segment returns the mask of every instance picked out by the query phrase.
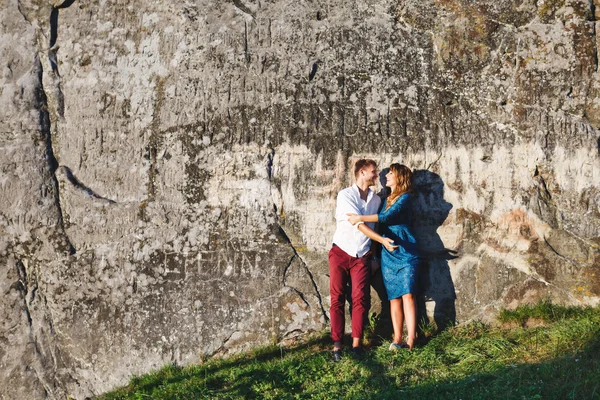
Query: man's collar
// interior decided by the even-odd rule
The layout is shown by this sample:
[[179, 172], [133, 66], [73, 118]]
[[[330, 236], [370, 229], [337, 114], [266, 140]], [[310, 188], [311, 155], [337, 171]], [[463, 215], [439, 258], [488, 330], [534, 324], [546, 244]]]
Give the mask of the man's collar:
[[[374, 194], [374, 191], [369, 187], [368, 186], [367, 199], [367, 203], [371, 200]], [[360, 199], [360, 190], [356, 183], [355, 182], [352, 186], [353, 189], [359, 197]]]

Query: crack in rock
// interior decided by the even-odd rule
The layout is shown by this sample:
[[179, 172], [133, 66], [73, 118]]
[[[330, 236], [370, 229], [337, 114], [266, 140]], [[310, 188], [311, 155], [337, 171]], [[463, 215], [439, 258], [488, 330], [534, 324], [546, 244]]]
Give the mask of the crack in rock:
[[549, 242], [546, 236], [544, 235], [543, 239], [545, 243], [550, 249], [554, 253], [559, 257], [564, 260], [569, 262], [575, 265], [579, 265], [581, 264], [574, 260], [559, 253]]
[[284, 270], [283, 277], [283, 285], [293, 290], [298, 293], [302, 300], [310, 307], [310, 305], [303, 294], [297, 289], [293, 287], [286, 284], [286, 279], [288, 271], [293, 262], [296, 258], [300, 261], [302, 266], [306, 273], [315, 291], [321, 313], [323, 317], [327, 320], [327, 315], [325, 310], [323, 304], [322, 298], [317, 285], [315, 281], [312, 273], [308, 267], [306, 263], [298, 253], [296, 249], [283, 228], [279, 224], [279, 230], [282, 237], [288, 242], [290, 246], [293, 251], [293, 255]]
[[43, 76], [44, 70], [38, 54], [35, 59], [34, 68], [38, 76], [38, 82], [40, 89], [38, 92], [37, 105], [40, 115], [40, 121], [39, 121], [41, 133], [45, 140], [46, 157], [51, 177], [51, 187], [54, 193], [54, 201], [57, 208], [58, 218], [58, 227], [60, 232], [66, 241], [69, 256], [74, 255], [76, 251], [65, 230], [62, 207], [60, 202], [59, 187], [56, 175], [56, 171], [58, 167], [58, 163], [55, 157], [52, 142], [51, 125], [50, 116], [48, 110], [48, 100], [43, 82]]
[[590, 9], [589, 18], [588, 20], [592, 28], [591, 37], [593, 44], [593, 54], [594, 70], [596, 73], [599, 71], [598, 48], [597, 36], [596, 21], [597, 23], [596, 14], [596, 8], [593, 0], [589, 0], [589, 5]]
[[227, 350], [227, 343], [231, 340], [234, 335], [240, 333], [240, 331], [239, 330], [235, 330], [228, 335], [226, 339], [223, 340], [221, 345], [214, 351], [214, 355], [217, 355], [222, 354], [220, 355], [226, 354]]
[[16, 269], [19, 280], [10, 287], [20, 292], [23, 300], [23, 304], [25, 313], [27, 317], [28, 323], [30, 330], [32, 327], [32, 319], [27, 300], [28, 289], [27, 276], [26, 268], [21, 260], [18, 260], [15, 265], [15, 269]]
[[30, 301], [28, 301], [27, 296], [29, 292], [29, 281], [33, 281], [35, 290], [37, 290], [37, 278], [35, 273], [28, 277], [26, 262], [20, 259], [15, 262], [15, 267], [19, 280], [11, 285], [11, 289], [15, 289], [21, 294], [23, 310], [27, 318], [30, 342], [33, 346], [33, 350], [35, 361], [31, 366], [38, 380], [43, 387], [46, 395], [53, 393], [51, 384], [46, 378], [44, 371], [48, 370], [47, 369], [37, 336], [35, 332], [35, 325], [32, 314], [30, 305], [33, 295], [30, 296]]
[[22, 9], [21, 2], [21, 0], [18, 0], [17, 4], [17, 8], [20, 14], [22, 15], [26, 22], [29, 22], [27, 23], [31, 24], [31, 22], [25, 14]]
[[234, 6], [238, 9], [244, 13], [248, 15], [254, 19], [256, 18], [255, 14], [244, 4], [239, 0], [232, 0]]
[[294, 260], [299, 259], [302, 263], [302, 261], [298, 256], [297, 254], [294, 254], [284, 269], [283, 276], [283, 282], [282, 282], [284, 287], [287, 287], [294, 291], [301, 299], [309, 309], [311, 308], [310, 303], [306, 299], [303, 293], [296, 288], [292, 286], [289, 286], [286, 281], [288, 271], [292, 264], [293, 264]]
[[311, 81], [313, 80], [318, 70], [318, 61], [316, 62], [314, 62], [311, 67], [311, 70], [309, 71], [308, 80]]
[[56, 172], [62, 175], [77, 189], [82, 192], [87, 196], [100, 200], [107, 202], [110, 204], [116, 204], [116, 201], [99, 195], [90, 188], [84, 184], [75, 176], [70, 168], [66, 166], [59, 166]]
[[[314, 289], [317, 299], [321, 314], [327, 322], [328, 317], [324, 307], [321, 295], [312, 273], [306, 263], [298, 253], [294, 245], [281, 225], [277, 224], [280, 235], [290, 246], [293, 252], [292, 256], [283, 270], [282, 282], [283, 286], [289, 288], [295, 292], [310, 310], [311, 306], [305, 295], [301, 291], [294, 287], [287, 284], [287, 278], [288, 272], [294, 261], [297, 259], [299, 260]], [[266, 157], [266, 168], [269, 181], [272, 182], [274, 173], [273, 168], [275, 154], [275, 150], [270, 147]], [[274, 212], [277, 213], [277, 204], [273, 203]], [[271, 199], [273, 196], [273, 186], [270, 185]]]
[[552, 199], [552, 197], [548, 189], [545, 181], [541, 174], [540, 174], [538, 166], [536, 166], [536, 167], [533, 178], [536, 183], [538, 186], [539, 193], [544, 201], [545, 203], [549, 203]]
[[58, 57], [57, 53], [60, 46], [57, 44], [58, 36], [58, 31], [59, 9], [66, 8], [73, 4], [75, 0], [67, 0], [62, 3], [52, 8], [49, 19], [50, 27], [50, 36], [48, 52], [48, 60], [52, 71], [55, 75], [56, 85], [55, 83], [56, 99], [56, 112], [60, 118], [64, 118], [64, 96], [62, 92], [60, 75], [58, 68]]

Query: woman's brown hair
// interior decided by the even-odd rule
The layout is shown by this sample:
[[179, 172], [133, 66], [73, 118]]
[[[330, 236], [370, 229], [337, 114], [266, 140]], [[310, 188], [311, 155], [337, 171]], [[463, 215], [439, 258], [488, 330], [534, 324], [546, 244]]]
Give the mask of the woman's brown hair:
[[391, 172], [395, 175], [397, 182], [396, 188], [392, 192], [388, 197], [386, 209], [387, 209], [396, 202], [397, 199], [403, 194], [412, 191], [412, 173], [411, 169], [406, 166], [396, 163], [394, 163], [389, 166]]

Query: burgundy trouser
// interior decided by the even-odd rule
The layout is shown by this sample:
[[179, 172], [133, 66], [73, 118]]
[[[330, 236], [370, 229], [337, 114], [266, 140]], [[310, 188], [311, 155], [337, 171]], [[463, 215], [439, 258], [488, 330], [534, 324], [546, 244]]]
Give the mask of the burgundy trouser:
[[343, 338], [345, 322], [345, 299], [346, 301], [345, 288], [350, 280], [352, 287], [352, 332], [351, 336], [354, 338], [362, 338], [364, 321], [368, 311], [368, 307], [370, 303], [369, 269], [367, 263], [368, 255], [359, 258], [350, 256], [335, 244], [329, 252], [330, 286], [330, 294], [331, 298], [330, 317], [332, 336], [333, 342], [341, 342]]

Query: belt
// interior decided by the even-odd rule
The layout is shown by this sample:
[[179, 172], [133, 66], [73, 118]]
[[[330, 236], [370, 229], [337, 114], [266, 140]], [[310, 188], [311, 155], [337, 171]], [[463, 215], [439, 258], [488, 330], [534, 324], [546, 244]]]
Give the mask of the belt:
[[[358, 257], [358, 255], [350, 256], [353, 257], [358, 258], [367, 257], [371, 257], [373, 255], [371, 250], [369, 250], [369, 251], [362, 256], [363, 257]], [[333, 243], [332, 246], [332, 247], [336, 247], [343, 251], [337, 244]]]

